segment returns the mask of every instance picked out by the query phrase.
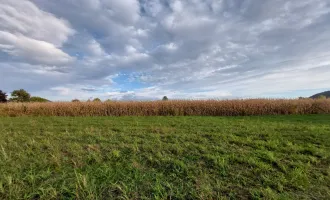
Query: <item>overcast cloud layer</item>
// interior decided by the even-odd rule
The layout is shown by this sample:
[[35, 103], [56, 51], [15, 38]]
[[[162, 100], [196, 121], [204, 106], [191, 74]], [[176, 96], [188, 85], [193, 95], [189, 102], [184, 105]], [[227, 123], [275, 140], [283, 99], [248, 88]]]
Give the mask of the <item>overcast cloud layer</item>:
[[158, 99], [165, 95], [171, 98], [222, 98], [245, 97], [294, 97], [330, 89], [330, 2], [326, 0], [107, 0], [58, 0], [54, 1], [36, 0], [0, 0], [0, 89], [10, 92], [14, 89], [24, 88], [34, 95], [46, 97], [52, 100], [68, 100], [73, 98], [86, 99], [90, 97], [99, 97], [103, 99]]

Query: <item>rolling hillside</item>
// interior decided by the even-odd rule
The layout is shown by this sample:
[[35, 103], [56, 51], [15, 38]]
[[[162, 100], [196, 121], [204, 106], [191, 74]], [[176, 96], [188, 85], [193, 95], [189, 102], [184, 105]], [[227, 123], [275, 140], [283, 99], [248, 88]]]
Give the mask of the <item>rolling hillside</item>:
[[324, 92], [318, 93], [310, 97], [311, 98], [315, 99], [320, 97], [321, 96], [327, 96], [325, 97], [330, 98], [330, 91], [326, 91]]

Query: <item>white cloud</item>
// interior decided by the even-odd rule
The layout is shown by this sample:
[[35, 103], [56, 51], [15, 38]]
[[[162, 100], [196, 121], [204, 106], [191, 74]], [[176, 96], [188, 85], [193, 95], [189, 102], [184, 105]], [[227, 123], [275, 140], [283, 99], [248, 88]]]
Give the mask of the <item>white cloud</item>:
[[87, 47], [89, 51], [89, 53], [93, 56], [97, 56], [97, 57], [101, 56], [105, 56], [106, 54], [101, 46], [96, 40], [92, 39], [93, 40], [90, 40]]
[[53, 87], [55, 88], [51, 88], [51, 90], [56, 91], [60, 94], [58, 95], [66, 96], [70, 94], [71, 90], [70, 88], [62, 87]]
[[7, 31], [13, 34], [19, 33], [27, 37], [37, 40], [48, 42], [53, 44], [54, 46], [59, 47], [74, 33], [74, 31], [65, 20], [56, 18], [55, 16], [49, 13], [45, 12], [41, 10], [35, 5], [29, 1], [25, 0], [15, 1], [17, 0], [2, 0], [0, 7], [0, 30]]
[[191, 99], [206, 99], [213, 98], [211, 99], [218, 98], [232, 98], [232, 94], [227, 91], [215, 91], [217, 90], [210, 91], [192, 92], [178, 91], [170, 89], [164, 89], [160, 87], [156, 87], [154, 86], [152, 87], [148, 87], [141, 89], [140, 89], [133, 91], [123, 91], [125, 92], [117, 91], [108, 92], [107, 91], [106, 96], [111, 99], [122, 100], [132, 100], [136, 99], [141, 100], [158, 100], [162, 99], [163, 96], [166, 96], [171, 99], [184, 99], [182, 98]]
[[140, 16], [139, 13], [139, 4], [138, 0], [102, 0], [103, 5], [106, 6], [107, 12], [107, 14], [111, 17], [113, 17], [119, 20], [123, 23], [127, 24], [131, 24], [138, 20]]
[[38, 40], [32, 39], [20, 34], [15, 35], [7, 32], [0, 31], [0, 44], [3, 46], [0, 46], [0, 50], [7, 53], [12, 56], [21, 59], [25, 60], [25, 61], [39, 64], [54, 65], [65, 65], [75, 60], [60, 49], [56, 48], [53, 44]]
[[167, 50], [177, 50], [178, 48], [178, 47], [175, 43], [171, 42], [172, 43], [169, 43], [165, 45], [164, 45]]
[[[137, 99], [160, 98], [165, 95], [174, 98], [207, 98], [245, 96], [260, 96], [285, 93], [289, 91], [324, 89], [329, 81], [330, 29], [329, 23], [330, 15], [330, 3], [326, 0], [281, 0], [277, 1], [267, 0], [263, 1], [245, 0], [179, 0], [62, 0], [53, 1], [35, 0], [10, 1], [4, 0], [0, 7], [0, 52], [0, 62], [7, 63], [5, 73], [16, 70], [25, 63], [32, 69], [29, 75], [35, 79], [41, 79], [36, 73], [51, 77], [50, 73], [61, 70], [66, 78], [60, 81], [49, 81], [48, 88], [57, 88], [60, 95], [65, 93], [65, 88], [70, 89], [67, 98], [75, 95], [85, 97], [92, 95], [99, 95], [105, 98], [109, 95], [119, 99]], [[36, 90], [45, 89], [37, 87], [34, 83], [29, 84], [24, 80], [26, 86]], [[19, 77], [24, 73], [19, 73], [14, 72]], [[19, 80], [13, 85], [20, 85]]]
[[0, 51], [7, 53], [15, 59], [32, 63], [51, 65], [65, 65], [75, 60], [59, 48], [67, 41], [69, 36], [73, 35], [74, 31], [65, 20], [59, 19], [52, 15], [41, 10], [35, 5], [29, 1], [25, 0], [19, 1], [3, 0], [0, 5]]

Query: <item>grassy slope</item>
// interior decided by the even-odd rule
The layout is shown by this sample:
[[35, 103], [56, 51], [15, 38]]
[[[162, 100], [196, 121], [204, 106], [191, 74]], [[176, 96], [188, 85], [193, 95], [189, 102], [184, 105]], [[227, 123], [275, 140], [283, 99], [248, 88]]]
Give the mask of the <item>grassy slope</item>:
[[74, 198], [81, 199], [105, 199], [110, 197], [133, 199], [167, 199], [172, 198], [180, 199], [245, 198], [292, 199], [330, 199], [330, 114], [309, 116], [238, 117], [89, 117], [68, 118], [62, 117], [32, 117], [0, 118], [0, 199], [38, 199]]

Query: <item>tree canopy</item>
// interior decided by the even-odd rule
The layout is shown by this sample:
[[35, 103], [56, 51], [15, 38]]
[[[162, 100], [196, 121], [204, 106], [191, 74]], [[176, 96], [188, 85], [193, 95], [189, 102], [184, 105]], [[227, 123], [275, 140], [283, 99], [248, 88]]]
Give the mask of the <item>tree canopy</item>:
[[0, 103], [6, 103], [7, 101], [7, 94], [1, 90], [0, 91]]
[[10, 101], [17, 102], [29, 102], [30, 100], [30, 94], [26, 91], [24, 89], [20, 89], [18, 90], [14, 90], [11, 94], [11, 96]]
[[93, 101], [94, 102], [100, 102], [102, 101], [98, 98], [94, 98]]

